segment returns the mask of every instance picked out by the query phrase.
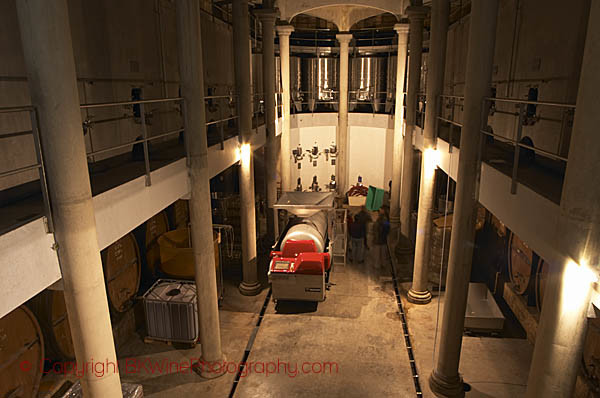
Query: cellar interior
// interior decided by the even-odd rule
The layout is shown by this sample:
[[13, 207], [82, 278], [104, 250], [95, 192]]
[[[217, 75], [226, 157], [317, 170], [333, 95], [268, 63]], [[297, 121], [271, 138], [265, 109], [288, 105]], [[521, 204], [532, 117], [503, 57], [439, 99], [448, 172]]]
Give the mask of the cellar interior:
[[560, 397], [591, 398], [600, 396], [600, 286], [600, 174], [596, 171], [600, 158], [598, 94], [600, 87], [600, 3], [596, 0], [309, 0], [1, 0], [0, 13], [0, 398], [151, 397], [205, 396], [210, 397]]

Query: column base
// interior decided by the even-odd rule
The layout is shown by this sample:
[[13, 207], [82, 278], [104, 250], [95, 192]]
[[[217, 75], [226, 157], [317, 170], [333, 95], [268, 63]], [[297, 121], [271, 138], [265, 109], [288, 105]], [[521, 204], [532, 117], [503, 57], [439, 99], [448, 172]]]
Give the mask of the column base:
[[202, 377], [206, 379], [214, 379], [224, 375], [226, 372], [226, 360], [224, 354], [221, 359], [216, 361], [207, 361], [201, 358], [196, 362], [192, 364], [192, 370], [196, 373]]
[[400, 224], [400, 218], [399, 216], [397, 217], [390, 217], [390, 224], [393, 226], [399, 226]]
[[239, 286], [239, 290], [242, 295], [249, 296], [254, 296], [258, 294], [262, 290], [262, 286], [259, 282], [249, 283], [244, 282], [246, 281], [242, 281]]
[[431, 301], [432, 297], [431, 293], [427, 290], [423, 291], [416, 291], [411, 288], [408, 292], [407, 294], [407, 298], [409, 302], [416, 304], [427, 304]]
[[433, 370], [429, 378], [429, 385], [431, 390], [437, 398], [461, 398], [465, 397], [465, 393], [464, 388], [462, 377], [459, 375], [451, 379], [448, 379], [442, 376], [440, 376]]

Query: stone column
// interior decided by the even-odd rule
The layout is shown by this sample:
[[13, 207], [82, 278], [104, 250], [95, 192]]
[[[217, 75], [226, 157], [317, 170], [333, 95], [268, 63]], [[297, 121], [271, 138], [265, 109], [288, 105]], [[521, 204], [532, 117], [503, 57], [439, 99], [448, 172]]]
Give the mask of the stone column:
[[487, 119], [487, 113], [482, 110], [483, 99], [491, 95], [491, 80], [495, 43], [498, 0], [472, 0], [466, 75], [463, 126], [460, 141], [460, 153], [452, 229], [446, 290], [438, 354], [435, 367], [429, 379], [430, 388], [439, 397], [464, 397], [462, 378], [458, 372], [470, 275], [474, 244], [480, 164], [478, 158], [481, 136], [480, 130]]
[[413, 135], [416, 124], [417, 96], [419, 92], [421, 71], [423, 28], [424, 19], [427, 14], [428, 8], [421, 6], [409, 6], [406, 11], [408, 15], [410, 24], [409, 63], [406, 121], [406, 126], [403, 143], [403, 157], [402, 176], [400, 200], [400, 230], [401, 234], [404, 239], [403, 245], [407, 248], [411, 248], [413, 242], [410, 242], [411, 211], [413, 206], [413, 161], [414, 156], [413, 145]]
[[293, 26], [289, 25], [283, 25], [275, 27], [279, 37], [279, 42], [282, 90], [282, 122], [281, 145], [281, 170], [282, 192], [293, 190], [291, 172], [292, 165], [291, 160], [292, 155], [291, 150], [290, 136], [291, 124], [291, 97], [290, 74], [290, 54], [289, 39], [291, 34], [294, 30]]
[[590, 297], [590, 283], [597, 279], [600, 249], [600, 175], [597, 170], [600, 159], [600, 139], [596, 131], [600, 122], [598, 89], [600, 89], [600, 76], [597, 72], [600, 67], [600, 2], [591, 2], [575, 114], [561, 199], [561, 210], [555, 243], [567, 259], [551, 264], [548, 284], [545, 292], [533, 357], [528, 380], [527, 397], [571, 397], [580, 365], [587, 324], [586, 318]]
[[239, 178], [240, 200], [240, 209], [242, 236], [242, 248], [243, 280], [239, 287], [241, 293], [245, 295], [257, 295], [261, 289], [257, 274], [257, 263], [255, 201], [253, 161], [253, 150], [250, 143], [250, 138], [252, 134], [252, 118], [253, 114], [251, 88], [251, 68], [249, 32], [248, 0], [233, 0], [234, 64], [236, 87], [238, 97], [238, 109], [240, 133], [240, 171]]
[[424, 130], [424, 149], [422, 158], [419, 201], [418, 207], [417, 230], [416, 236], [413, 281], [412, 286], [407, 295], [409, 300], [414, 303], [425, 304], [431, 301], [431, 294], [428, 289], [428, 270], [431, 248], [431, 237], [433, 206], [433, 200], [435, 184], [435, 171], [437, 167], [437, 152], [435, 148], [435, 128], [437, 124], [436, 118], [438, 98], [442, 93], [443, 89], [447, 35], [448, 29], [449, 10], [450, 6], [448, 0], [432, 0], [431, 30], [429, 54], [429, 70], [427, 76], [427, 88], [426, 99], [427, 103]]
[[176, 4], [177, 12], [177, 36], [181, 89], [181, 94], [185, 102], [184, 122], [188, 155], [188, 171], [191, 189], [190, 210], [192, 245], [194, 255], [200, 337], [202, 349], [202, 358], [198, 369], [203, 377], [212, 378], [223, 375], [225, 372], [215, 372], [219, 367], [213, 365], [224, 360], [221, 348], [221, 341], [215, 266], [212, 221], [209, 178], [207, 137], [204, 95], [204, 83], [200, 8], [197, 0], [178, 0]]
[[392, 185], [390, 201], [390, 222], [396, 225], [400, 223], [400, 200], [402, 167], [402, 148], [404, 117], [404, 100], [406, 63], [408, 36], [409, 28], [408, 24], [396, 24], [394, 27], [398, 35], [398, 44], [397, 65], [395, 101], [393, 155], [392, 166]]
[[[67, 3], [63, 0], [50, 1], [42, 0], [21, 0], [16, 3], [20, 32], [32, 103], [37, 110], [54, 223], [54, 232], [63, 281], [66, 306], [78, 369], [88, 368], [92, 361], [116, 365], [117, 363], [103, 271], [98, 242], [84, 139]], [[120, 378], [117, 368], [108, 365], [103, 376], [87, 371], [81, 378], [83, 392], [86, 397], [122, 397]]]
[[348, 98], [348, 61], [349, 43], [352, 38], [352, 34], [337, 34], [336, 37], [340, 44], [340, 70], [339, 93], [339, 103], [338, 126], [336, 137], [337, 155], [335, 176], [339, 195], [344, 195], [350, 184], [348, 173]]
[[275, 88], [275, 67], [274, 44], [274, 29], [277, 12], [272, 9], [263, 9], [254, 11], [261, 21], [263, 34], [263, 53], [262, 57], [263, 69], [263, 84], [264, 88], [266, 128], [267, 138], [265, 153], [265, 159], [266, 171], [265, 175], [267, 187], [267, 234], [269, 242], [273, 243], [278, 234], [277, 211], [273, 206], [277, 200], [277, 179], [278, 175], [276, 171], [277, 167], [276, 129]]

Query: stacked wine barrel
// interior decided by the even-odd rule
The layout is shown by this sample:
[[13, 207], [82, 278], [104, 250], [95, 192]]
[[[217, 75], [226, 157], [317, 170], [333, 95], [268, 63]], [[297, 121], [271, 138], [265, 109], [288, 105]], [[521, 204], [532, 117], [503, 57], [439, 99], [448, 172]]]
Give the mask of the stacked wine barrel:
[[69, 361], [75, 359], [75, 354], [67, 312], [65, 300], [63, 291], [53, 290], [44, 290], [30, 301], [28, 305], [37, 317], [44, 336], [46, 359], [54, 361]]
[[539, 258], [531, 248], [515, 234], [511, 233], [508, 246], [508, 273], [515, 292], [522, 295], [531, 295], [534, 291], [533, 289]]
[[144, 239], [147, 265], [151, 273], [155, 274], [157, 269], [160, 264], [160, 249], [158, 243], [158, 237], [167, 232], [168, 232], [169, 228], [168, 218], [166, 212], [162, 211], [149, 219], [145, 224], [145, 235]]
[[178, 199], [172, 206], [172, 221], [173, 229], [187, 228], [190, 220], [189, 201], [182, 199]]
[[44, 339], [38, 321], [32, 312], [26, 306], [20, 306], [0, 319], [0, 397], [36, 397], [39, 389], [43, 369], [40, 365], [43, 361], [45, 356], [44, 347]]
[[[428, 277], [430, 283], [436, 288], [443, 288], [445, 287], [448, 262], [453, 219], [453, 214], [436, 218], [433, 221], [431, 236], [431, 247]], [[487, 212], [483, 206], [478, 204], [476, 220], [476, 231], [482, 229], [485, 222]], [[442, 274], [440, 278], [440, 271]]]
[[[429, 281], [434, 287], [445, 288], [446, 275], [447, 271], [450, 246], [450, 241], [452, 226], [452, 215], [439, 217], [433, 220], [433, 224], [431, 236], [431, 249], [429, 271], [428, 275]], [[442, 273], [441, 278], [440, 277], [440, 272]]]
[[140, 255], [137, 243], [133, 234], [129, 233], [109, 246], [102, 254], [107, 292], [108, 299], [111, 310], [114, 314], [124, 313], [132, 307], [140, 285], [141, 273], [141, 266]]

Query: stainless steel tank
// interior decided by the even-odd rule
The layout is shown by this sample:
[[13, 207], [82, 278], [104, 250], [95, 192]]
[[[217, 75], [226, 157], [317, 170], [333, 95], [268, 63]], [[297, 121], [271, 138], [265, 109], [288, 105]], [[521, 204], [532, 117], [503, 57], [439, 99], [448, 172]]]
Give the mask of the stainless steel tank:
[[300, 57], [294, 56], [290, 56], [290, 86], [291, 92], [290, 94], [292, 103], [295, 107], [299, 113], [302, 109], [303, 96], [302, 89], [302, 84], [301, 61]]
[[387, 66], [386, 81], [387, 79], [386, 89], [387, 93], [386, 98], [385, 112], [390, 113], [393, 108], [395, 103], [396, 87], [397, 59], [397, 55], [390, 55], [387, 59]]
[[282, 240], [280, 245], [282, 252], [288, 239], [299, 240], [313, 240], [316, 246], [318, 252], [324, 252], [326, 248], [327, 230], [328, 223], [327, 212], [325, 211], [321, 211], [309, 217], [303, 218], [302, 217], [301, 222], [291, 227]]
[[282, 91], [281, 72], [281, 60], [279, 56], [275, 56], [275, 74], [276, 78], [275, 83], [275, 89], [276, 93], [280, 93]]
[[353, 110], [357, 104], [363, 103], [372, 105], [375, 112], [379, 110], [380, 103], [385, 101], [386, 75], [387, 63], [387, 59], [382, 57], [366, 56], [360, 56], [351, 58], [351, 76], [350, 89], [351, 93], [350, 98], [350, 109]]
[[332, 103], [336, 101], [338, 97], [337, 93], [338, 89], [338, 67], [339, 59], [331, 57], [313, 57], [303, 59], [303, 67], [302, 65], [303, 74], [302, 85], [307, 94], [307, 100], [310, 111], [314, 111], [317, 102], [324, 103]]

